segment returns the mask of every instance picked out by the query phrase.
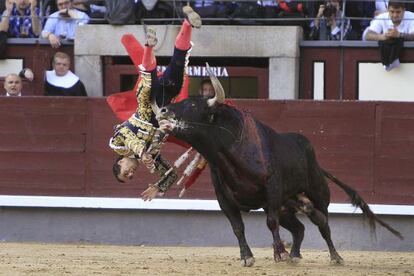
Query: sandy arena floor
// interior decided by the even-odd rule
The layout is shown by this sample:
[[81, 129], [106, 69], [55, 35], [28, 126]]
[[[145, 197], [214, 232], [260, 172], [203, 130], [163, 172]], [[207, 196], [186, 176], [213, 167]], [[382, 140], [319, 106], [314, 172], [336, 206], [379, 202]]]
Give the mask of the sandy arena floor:
[[341, 266], [330, 265], [328, 251], [312, 251], [306, 250], [302, 252], [303, 258], [299, 264], [283, 263], [274, 263], [271, 248], [252, 248], [256, 260], [255, 265], [249, 269], [241, 267], [239, 261], [239, 249], [235, 247], [158, 247], [136, 246], [117, 246], [73, 244], [0, 243], [0, 275], [126, 275], [266, 275], [406, 275], [414, 275], [414, 252], [383, 252], [343, 251], [339, 252], [345, 261], [345, 265]]

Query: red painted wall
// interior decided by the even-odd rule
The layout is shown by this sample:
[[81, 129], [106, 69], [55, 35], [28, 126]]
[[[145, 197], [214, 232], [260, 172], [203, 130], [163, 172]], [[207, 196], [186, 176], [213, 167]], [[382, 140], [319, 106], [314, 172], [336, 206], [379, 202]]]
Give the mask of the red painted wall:
[[[142, 168], [138, 172], [134, 184], [120, 184], [114, 178], [111, 171], [114, 155], [108, 147], [108, 140], [117, 121], [103, 98], [19, 97], [21, 98], [0, 97], [0, 194], [7, 195], [101, 196], [106, 197], [138, 197], [148, 184], [155, 181], [155, 177]], [[237, 100], [236, 104], [241, 109], [246, 109], [278, 131], [290, 131], [304, 133], [314, 144], [321, 166], [358, 190], [369, 203], [406, 204], [414, 204], [414, 130], [414, 103], [314, 101], [305, 101]], [[207, 170], [187, 193], [186, 198], [215, 199]], [[172, 161], [185, 149], [173, 145], [167, 145], [163, 150], [167, 158]], [[346, 195], [331, 183], [332, 202], [346, 202]], [[180, 188], [174, 186], [165, 197], [177, 198]]]

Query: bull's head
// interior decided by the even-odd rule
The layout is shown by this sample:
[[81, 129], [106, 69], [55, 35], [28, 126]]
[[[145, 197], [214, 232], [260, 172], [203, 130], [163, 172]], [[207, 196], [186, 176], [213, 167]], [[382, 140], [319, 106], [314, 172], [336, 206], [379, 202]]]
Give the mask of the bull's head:
[[156, 116], [162, 131], [171, 132], [179, 136], [179, 132], [184, 133], [199, 126], [207, 126], [213, 122], [214, 118], [214, 113], [217, 105], [224, 103], [225, 97], [224, 89], [219, 81], [212, 71], [207, 62], [206, 65], [206, 69], [208, 73], [215, 91], [215, 95], [212, 99], [198, 98], [187, 99], [181, 102], [169, 105], [160, 109], [154, 100], [151, 105], [151, 106]]

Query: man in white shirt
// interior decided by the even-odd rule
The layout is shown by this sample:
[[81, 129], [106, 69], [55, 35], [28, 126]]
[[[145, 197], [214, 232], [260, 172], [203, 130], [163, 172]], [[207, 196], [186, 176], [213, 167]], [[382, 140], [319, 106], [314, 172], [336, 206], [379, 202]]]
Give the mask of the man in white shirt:
[[391, 39], [401, 38], [405, 40], [414, 40], [414, 13], [405, 10], [405, 6], [403, 2], [399, 2], [394, 0], [390, 0], [388, 4], [388, 13], [383, 13], [374, 18], [366, 31], [364, 35], [365, 40], [378, 41], [383, 41]]
[[42, 37], [48, 39], [52, 47], [56, 48], [60, 47], [61, 43], [60, 44], [61, 39], [68, 39], [73, 40], [75, 37], [75, 30], [78, 25], [87, 24], [89, 21], [89, 17], [87, 14], [77, 10], [73, 8], [72, 0], [56, 0], [57, 5], [59, 10], [56, 12], [50, 15], [45, 24], [44, 28], [42, 32]]
[[21, 96], [22, 88], [22, 81], [20, 77], [16, 74], [15, 73], [11, 73], [7, 75], [4, 82], [4, 88], [6, 92], [6, 96]]

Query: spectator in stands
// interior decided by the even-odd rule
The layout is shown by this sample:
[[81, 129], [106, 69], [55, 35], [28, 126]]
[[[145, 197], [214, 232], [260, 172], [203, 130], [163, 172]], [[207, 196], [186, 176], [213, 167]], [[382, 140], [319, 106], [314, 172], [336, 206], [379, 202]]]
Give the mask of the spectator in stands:
[[5, 78], [4, 84], [4, 88], [6, 92], [6, 96], [21, 96], [22, 94], [22, 89], [23, 85], [22, 84], [22, 80], [20, 76], [14, 73], [9, 73]]
[[212, 98], [215, 96], [215, 92], [214, 88], [210, 79], [203, 79], [200, 84], [199, 94], [204, 98]]
[[0, 31], [8, 32], [10, 37], [18, 37], [24, 38], [29, 37], [31, 38], [40, 36], [42, 25], [39, 16], [39, 10], [36, 6], [37, 4], [37, 0], [15, 0], [13, 4], [13, 0], [6, 0], [6, 8], [3, 14], [0, 24]]
[[77, 76], [69, 70], [70, 66], [70, 57], [66, 53], [58, 52], [53, 56], [53, 70], [49, 71], [46, 71], [45, 82], [45, 96], [87, 96], [86, 91], [84, 85], [78, 76]]
[[372, 20], [370, 25], [364, 33], [364, 40], [382, 41], [400, 38], [406, 40], [414, 40], [414, 13], [405, 10], [405, 6], [403, 2], [396, 1], [394, 0], [390, 0], [388, 4], [388, 12], [380, 14]]
[[42, 37], [48, 39], [52, 47], [56, 48], [60, 47], [61, 43], [61, 39], [66, 39], [73, 40], [75, 37], [76, 26], [86, 24], [89, 22], [89, 16], [85, 13], [77, 10], [73, 8], [72, 0], [55, 0], [59, 10], [51, 15], [47, 20], [42, 33]]
[[329, 0], [324, 5], [320, 5], [317, 15], [315, 19], [311, 24], [310, 39], [317, 40], [339, 40], [343, 39], [346, 40], [351, 30], [351, 26], [349, 18], [342, 18], [343, 13], [341, 9], [341, 4], [340, 0]]

